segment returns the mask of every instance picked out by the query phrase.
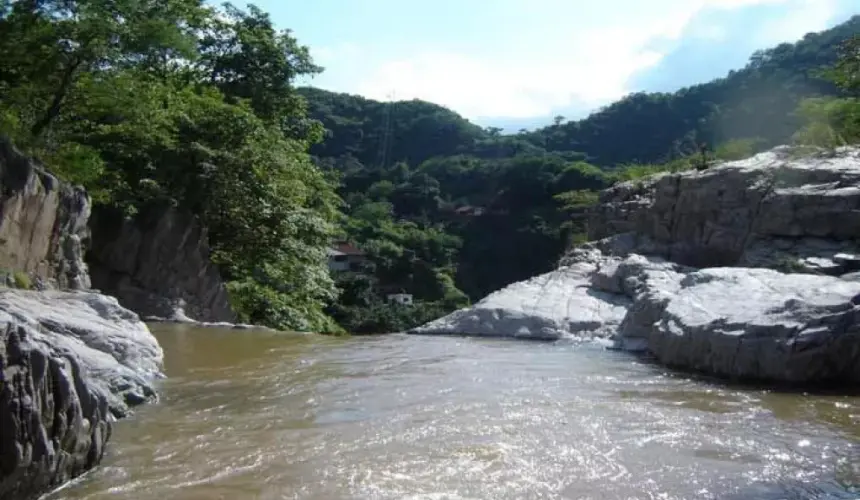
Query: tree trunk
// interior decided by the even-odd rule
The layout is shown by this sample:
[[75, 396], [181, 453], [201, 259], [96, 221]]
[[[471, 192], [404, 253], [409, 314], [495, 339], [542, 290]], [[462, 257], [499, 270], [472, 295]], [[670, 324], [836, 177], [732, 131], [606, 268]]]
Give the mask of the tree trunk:
[[75, 72], [81, 63], [81, 59], [77, 58], [69, 64], [64, 72], [59, 86], [55, 91], [54, 96], [50, 105], [39, 120], [32, 126], [31, 133], [33, 137], [39, 137], [44, 131], [56, 118], [60, 113], [65, 98], [72, 84]]

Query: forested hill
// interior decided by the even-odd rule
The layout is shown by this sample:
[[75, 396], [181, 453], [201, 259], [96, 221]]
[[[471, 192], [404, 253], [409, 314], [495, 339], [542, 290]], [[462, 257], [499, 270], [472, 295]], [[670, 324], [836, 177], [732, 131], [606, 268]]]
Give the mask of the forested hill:
[[837, 48], [844, 40], [860, 32], [860, 16], [855, 16], [848, 21], [827, 31], [809, 34], [795, 44], [787, 43], [754, 53], [745, 67], [711, 82], [682, 89], [674, 93], [635, 93], [580, 121], [568, 123], [558, 127], [547, 127], [529, 136], [534, 142], [554, 151], [578, 151], [586, 154], [592, 163], [604, 165], [632, 162], [653, 162], [690, 152], [699, 141], [715, 146], [729, 140], [743, 138], [759, 138], [764, 147], [788, 142], [800, 125], [800, 118], [794, 113], [801, 99], [814, 94], [832, 94], [836, 90], [833, 84], [816, 75], [817, 71], [833, 64], [837, 57]]
[[[825, 109], [808, 97], [842, 92], [822, 70], [835, 64], [845, 41], [860, 31], [860, 15], [836, 28], [754, 54], [747, 66], [718, 80], [669, 93], [634, 93], [580, 121], [565, 123], [560, 119], [542, 129], [505, 136], [498, 128], [481, 128], [442, 106], [418, 100], [387, 103], [308, 87], [296, 89], [307, 99], [309, 116], [321, 122], [325, 129], [324, 140], [309, 149], [319, 165], [338, 181], [338, 192], [345, 201], [341, 236], [367, 252], [375, 270], [363, 276], [337, 276], [339, 288], [346, 291], [329, 313], [352, 331], [395, 329], [416, 324], [514, 282], [550, 270], [568, 245], [583, 238], [585, 229], [576, 214], [595, 201], [597, 192], [619, 179], [630, 178], [660, 170], [692, 168], [698, 160], [698, 144], [707, 143], [716, 158], [731, 159], [746, 156], [771, 145], [799, 140], [798, 132], [811, 118], [820, 120], [813, 131], [818, 139], [827, 136], [829, 125], [822, 126], [821, 119], [839, 106]], [[396, 289], [414, 294], [418, 305], [407, 316], [394, 317], [404, 311], [385, 307], [379, 290]]]
[[[308, 99], [310, 116], [321, 121], [328, 131], [326, 141], [311, 148], [312, 155], [332, 157], [350, 154], [363, 164], [374, 165], [385, 159], [390, 162], [404, 161], [414, 166], [434, 156], [446, 156], [463, 153], [486, 158], [511, 156], [538, 151], [582, 153], [590, 163], [601, 166], [664, 161], [691, 153], [701, 141], [714, 146], [732, 139], [755, 138], [765, 147], [787, 142], [800, 125], [800, 118], [794, 113], [800, 100], [811, 95], [835, 93], [834, 85], [816, 74], [817, 70], [834, 63], [839, 43], [860, 31], [860, 15], [827, 31], [809, 34], [799, 41], [756, 52], [745, 67], [717, 80], [668, 93], [634, 93], [581, 120], [552, 124], [532, 132], [501, 136], [496, 128], [483, 129], [444, 107], [418, 100], [396, 102], [392, 105], [351, 95], [304, 87], [297, 90]], [[389, 143], [385, 144], [385, 130], [389, 130]]]

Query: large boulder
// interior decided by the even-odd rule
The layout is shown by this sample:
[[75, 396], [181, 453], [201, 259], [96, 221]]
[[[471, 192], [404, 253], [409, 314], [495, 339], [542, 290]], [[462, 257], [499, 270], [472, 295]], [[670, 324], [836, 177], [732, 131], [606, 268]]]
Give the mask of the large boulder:
[[632, 298], [632, 304], [616, 337], [617, 347], [650, 352], [662, 364], [732, 379], [806, 383], [860, 383], [860, 284], [833, 277], [809, 274], [787, 274], [764, 268], [715, 268], [692, 270], [634, 255], [619, 264], [616, 278], [623, 284], [623, 292]]
[[623, 318], [630, 300], [626, 297], [601, 291], [591, 288], [591, 276], [598, 271], [600, 262], [591, 262], [580, 262], [528, 280], [513, 284], [488, 296], [471, 307], [463, 309], [410, 331], [416, 334], [441, 334], [510, 337], [543, 340], [554, 340], [566, 335], [608, 336], [615, 331]]
[[35, 497], [95, 466], [102, 459], [105, 444], [110, 437], [112, 420], [129, 414], [128, 408], [156, 397], [151, 381], [161, 375], [163, 353], [156, 340], [135, 313], [120, 307], [115, 298], [87, 292], [35, 292], [0, 290], [0, 366], [3, 370], [0, 391], [0, 498], [21, 500]]

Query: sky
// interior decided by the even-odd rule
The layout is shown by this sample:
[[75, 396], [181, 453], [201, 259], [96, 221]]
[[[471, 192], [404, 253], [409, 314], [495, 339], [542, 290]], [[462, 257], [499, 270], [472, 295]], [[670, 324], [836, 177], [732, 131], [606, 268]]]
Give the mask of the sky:
[[326, 69], [321, 75], [298, 82], [334, 91], [352, 93], [379, 100], [417, 98], [443, 105], [483, 126], [498, 126], [510, 131], [545, 125], [557, 114], [574, 120], [633, 91], [669, 91], [725, 75], [729, 70], [742, 67], [755, 50], [801, 39], [805, 33], [827, 29], [860, 12], [859, 0], [254, 0], [255, 4], [271, 14], [277, 27], [291, 30], [301, 44], [309, 46], [315, 61]]

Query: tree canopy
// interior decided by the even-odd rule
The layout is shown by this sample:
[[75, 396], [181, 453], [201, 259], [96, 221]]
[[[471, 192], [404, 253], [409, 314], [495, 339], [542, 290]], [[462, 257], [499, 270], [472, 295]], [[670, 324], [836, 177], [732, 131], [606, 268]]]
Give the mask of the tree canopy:
[[307, 147], [321, 136], [321, 127], [306, 118], [304, 101], [292, 87], [293, 78], [320, 70], [290, 32], [276, 29], [267, 14], [253, 6], [246, 11], [227, 4], [217, 9], [197, 0], [31, 0], [5, 1], [0, 6], [0, 127], [64, 178], [88, 188], [101, 208], [121, 211], [130, 216], [151, 205], [172, 206], [195, 213], [209, 230], [213, 256], [227, 280], [232, 300], [242, 319], [284, 328], [329, 329], [333, 326], [322, 310], [336, 292], [327, 270], [325, 248], [334, 232], [339, 203], [335, 190], [307, 154]]

